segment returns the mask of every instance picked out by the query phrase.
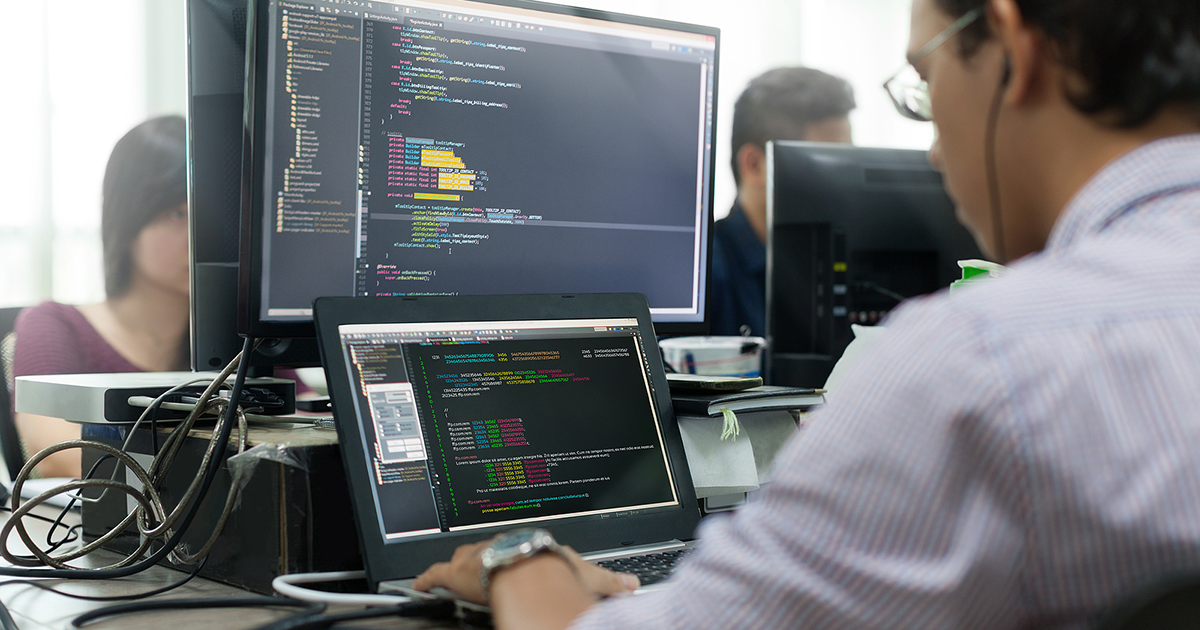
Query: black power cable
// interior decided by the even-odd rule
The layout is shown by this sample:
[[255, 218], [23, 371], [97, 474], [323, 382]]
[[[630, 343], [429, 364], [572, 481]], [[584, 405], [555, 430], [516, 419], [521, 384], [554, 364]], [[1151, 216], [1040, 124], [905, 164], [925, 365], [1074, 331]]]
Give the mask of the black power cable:
[[105, 602], [112, 601], [126, 601], [147, 598], [167, 592], [183, 586], [196, 577], [206, 563], [207, 557], [198, 562], [184, 578], [172, 584], [145, 592], [126, 595], [108, 596], [91, 596], [61, 591], [40, 581], [26, 580], [13, 580], [0, 582], [0, 586], [15, 585], [23, 585], [36, 588], [65, 597], [87, 601]]
[[902, 302], [908, 298], [894, 291], [870, 281], [859, 281], [854, 284], [856, 291], [870, 291], [885, 296], [898, 302]]
[[434, 600], [418, 600], [393, 606], [371, 608], [350, 612], [326, 615], [319, 615], [301, 613], [291, 617], [259, 627], [255, 630], [324, 630], [339, 622], [384, 617], [421, 617], [433, 619], [451, 619], [455, 617], [457, 607], [454, 601], [442, 599]]
[[[30, 513], [25, 516], [47, 523], [52, 524], [47, 534], [47, 539], [48, 551], [52, 552], [66, 544], [74, 542], [79, 539], [79, 531], [83, 525], [78, 525], [68, 526], [62, 523], [62, 514], [56, 520], [37, 514]], [[65, 529], [67, 530], [62, 539], [56, 541], [52, 539], [53, 533], [56, 529]], [[0, 506], [0, 512], [11, 512], [11, 508], [4, 506]]]
[[326, 607], [324, 603], [307, 602], [289, 598], [259, 596], [255, 597], [217, 599], [173, 599], [115, 605], [87, 612], [71, 620], [71, 628], [81, 628], [86, 624], [99, 619], [120, 615], [166, 610], [238, 608], [265, 607], [301, 608], [305, 610], [300, 615], [307, 617], [320, 614]]
[[[46, 553], [53, 553], [65, 545], [79, 540], [79, 535], [82, 525], [66, 526], [63, 521], [78, 501], [77, 495], [73, 495], [67, 504], [61, 510], [56, 518], [52, 519], [32, 512], [24, 515], [29, 518], [52, 524], [46, 535]], [[101, 464], [113, 457], [109, 455], [104, 455], [94, 464], [84, 476], [83, 479], [92, 479]], [[68, 529], [62, 538], [56, 541], [53, 538], [54, 532], [59, 529]], [[11, 508], [0, 504], [0, 512], [12, 512]], [[30, 560], [36, 559], [32, 556], [16, 556], [21, 559]], [[7, 584], [15, 582], [5, 582], [0, 585]]]
[[997, 163], [997, 134], [1000, 112], [1006, 87], [1010, 78], [1011, 68], [1009, 60], [1006, 56], [1001, 78], [988, 111], [985, 140], [985, 163], [989, 201], [993, 232], [992, 238], [995, 249], [992, 253], [996, 261], [1002, 264], [1009, 263], [1006, 248], [1003, 217], [1001, 211], [1001, 196]]
[[2, 603], [0, 603], [0, 629], [5, 630], [19, 630], [6, 606]]

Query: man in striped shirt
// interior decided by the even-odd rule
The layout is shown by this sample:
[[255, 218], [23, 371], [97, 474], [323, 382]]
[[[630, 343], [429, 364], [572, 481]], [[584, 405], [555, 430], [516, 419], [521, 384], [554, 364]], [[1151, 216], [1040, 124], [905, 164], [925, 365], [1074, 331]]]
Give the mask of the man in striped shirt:
[[[1012, 264], [1008, 276], [960, 292], [910, 302], [893, 314], [887, 334], [843, 383], [840, 395], [777, 457], [773, 482], [760, 502], [700, 527], [701, 547], [660, 592], [594, 604], [591, 595], [617, 593], [629, 587], [621, 576], [554, 554], [538, 555], [493, 572], [488, 581], [496, 623], [500, 628], [934, 628], [1081, 628], [1137, 587], [1163, 576], [1200, 570], [1200, 12], [1194, 0], [914, 0], [908, 60], [913, 67], [886, 85], [903, 114], [937, 123], [938, 139], [931, 151], [964, 222], [990, 257]], [[463, 547], [451, 562], [431, 566], [417, 586], [443, 585], [478, 598], [481, 545]]]

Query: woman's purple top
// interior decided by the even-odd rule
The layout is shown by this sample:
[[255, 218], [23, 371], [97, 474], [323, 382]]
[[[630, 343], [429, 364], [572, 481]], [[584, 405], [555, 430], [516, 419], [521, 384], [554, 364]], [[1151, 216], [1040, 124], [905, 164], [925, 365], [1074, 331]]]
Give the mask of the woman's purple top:
[[16, 341], [13, 358], [13, 375], [18, 376], [53, 374], [139, 372], [143, 370], [130, 362], [105, 341], [79, 310], [72, 306], [49, 301], [22, 311], [15, 324]]
[[[16, 342], [13, 359], [13, 376], [50, 374], [137, 372], [145, 371], [134, 365], [104, 340], [78, 309], [73, 306], [48, 301], [22, 311], [15, 323]], [[276, 370], [277, 377], [297, 380], [297, 393], [312, 391], [298, 379], [294, 370]]]

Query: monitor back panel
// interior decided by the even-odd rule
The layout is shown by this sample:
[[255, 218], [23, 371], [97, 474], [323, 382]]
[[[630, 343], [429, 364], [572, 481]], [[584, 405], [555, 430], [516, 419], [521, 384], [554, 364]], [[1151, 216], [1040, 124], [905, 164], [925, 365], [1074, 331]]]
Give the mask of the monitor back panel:
[[769, 342], [769, 377], [772, 383], [819, 388], [853, 336], [850, 324], [871, 325], [879, 323], [901, 300], [940, 290], [961, 276], [957, 260], [982, 257], [972, 237], [956, 220], [953, 204], [944, 191], [941, 175], [930, 167], [924, 151], [870, 148], [807, 142], [772, 142], [769, 150], [767, 312]]

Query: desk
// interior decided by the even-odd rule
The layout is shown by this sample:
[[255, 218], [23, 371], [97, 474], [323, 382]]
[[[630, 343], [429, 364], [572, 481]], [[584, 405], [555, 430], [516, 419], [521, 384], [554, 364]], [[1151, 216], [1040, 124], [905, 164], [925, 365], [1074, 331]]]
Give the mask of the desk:
[[[350, 502], [334, 431], [288, 425], [284, 426], [251, 426], [247, 446], [265, 451], [256, 456], [247, 455], [252, 471], [243, 481], [239, 503], [226, 524], [202, 576], [269, 594], [271, 580], [279, 574], [362, 569]], [[211, 439], [211, 428], [194, 429], [184, 443], [172, 467], [159, 486], [170, 508], [192, 481]], [[195, 550], [205, 543], [218, 519], [232, 479], [224, 469], [217, 474], [191, 530], [182, 539]], [[135, 505], [125, 497], [113, 493], [104, 501], [84, 507], [84, 521], [91, 536], [100, 536], [119, 523]], [[127, 451], [142, 456], [145, 467], [155, 449], [148, 431], [140, 431], [132, 438]], [[129, 532], [108, 543], [107, 548], [124, 554], [134, 551], [139, 537]], [[88, 449], [83, 456], [85, 471], [102, 453]], [[99, 468], [98, 476], [111, 476], [112, 463]], [[118, 478], [138, 487], [130, 473], [118, 473]], [[119, 440], [100, 438], [110, 446], [121, 448]]]
[[[126, 629], [160, 629], [166, 627], [223, 630], [236, 630], [253, 628], [294, 614], [294, 610], [273, 610], [264, 608], [166, 611], [119, 616], [96, 621], [86, 626], [97, 630]], [[60, 630], [69, 627], [71, 619], [85, 612], [123, 602], [92, 602], [65, 597], [25, 585], [0, 586], [0, 597], [22, 630]], [[156, 566], [138, 574], [118, 580], [51, 580], [59, 590], [88, 595], [111, 596], [151, 590], [181, 580], [186, 574], [169, 568]], [[215, 599], [253, 596], [257, 594], [203, 578], [197, 577], [184, 586], [152, 598], [156, 600], [203, 598]], [[359, 627], [397, 628], [404, 630], [420, 630], [438, 628], [459, 628], [455, 623], [417, 619], [390, 618], [354, 623]], [[78, 562], [78, 566], [101, 566], [119, 559], [116, 554], [102, 550]], [[30, 519], [26, 522], [34, 540], [43, 540], [49, 525]], [[330, 612], [349, 611], [354, 607], [330, 607]], [[14, 535], [11, 549], [20, 550], [20, 540]], [[67, 524], [79, 523], [79, 514], [74, 512]], [[51, 514], [50, 510], [39, 508], [41, 515]]]

